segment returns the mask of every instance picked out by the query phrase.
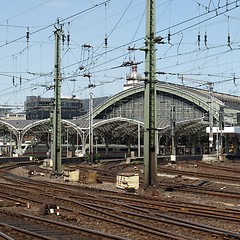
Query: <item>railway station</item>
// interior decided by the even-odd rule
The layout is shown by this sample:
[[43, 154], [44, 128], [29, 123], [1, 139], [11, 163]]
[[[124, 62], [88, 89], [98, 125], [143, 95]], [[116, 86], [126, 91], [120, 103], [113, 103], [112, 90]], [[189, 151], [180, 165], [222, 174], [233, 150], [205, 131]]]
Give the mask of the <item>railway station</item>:
[[[164, 8], [162, 3], [156, 8], [155, 0], [149, 0], [145, 6], [146, 24], [145, 47], [137, 49], [145, 52], [145, 69], [143, 78], [138, 72], [135, 59], [119, 66], [131, 67], [122, 91], [110, 97], [104, 97], [99, 105], [94, 105], [91, 88], [94, 84], [90, 80], [90, 72], [80, 75], [88, 78], [88, 88], [89, 92], [88, 109], [71, 91], [71, 97], [64, 99], [61, 95], [62, 72], [61, 55], [60, 48], [64, 49], [65, 35], [63, 31], [64, 22], [79, 18], [78, 13], [64, 19], [58, 19], [54, 32], [55, 44], [54, 85], [47, 85], [54, 90], [54, 98], [43, 98], [43, 105], [39, 104], [42, 95], [28, 97], [29, 109], [24, 112], [30, 119], [21, 118], [21, 114], [14, 119], [6, 117], [0, 119], [0, 152], [1, 158], [0, 239], [20, 239], [92, 239], [141, 240], [158, 239], [193, 240], [240, 239], [239, 217], [240, 209], [239, 161], [240, 151], [240, 97], [214, 91], [214, 81], [201, 80], [201, 87], [194, 87], [163, 81], [162, 76], [166, 72], [158, 72], [156, 65], [156, 44], [163, 44], [164, 37], [155, 35], [161, 32], [156, 29], [156, 10]], [[237, 1], [209, 1], [208, 5], [195, 1], [199, 8], [203, 6], [207, 16], [199, 11], [198, 24], [194, 23], [190, 29], [206, 21], [219, 16], [238, 18], [227, 14], [240, 6]], [[128, 10], [133, 9], [133, 18], [141, 12], [134, 10], [141, 2], [130, 1], [114, 29], [121, 28], [118, 24]], [[167, 40], [170, 47], [167, 52], [172, 48], [171, 36], [178, 34], [168, 27]], [[109, 0], [94, 5], [90, 0], [92, 6], [87, 11], [91, 11], [99, 5], [105, 6], [105, 19]], [[107, 61], [108, 41], [111, 33], [104, 35], [105, 53], [105, 62]], [[232, 53], [234, 44], [228, 31], [228, 51]], [[207, 32], [204, 34], [204, 49], [208, 51], [211, 44], [207, 44]], [[184, 8], [178, 9], [177, 15], [182, 12], [187, 15], [188, 8], [185, 2]], [[182, 45], [183, 35], [177, 46], [177, 58], [182, 54], [178, 51]], [[28, 49], [30, 32], [27, 27], [27, 45], [21, 53]], [[198, 31], [197, 50], [201, 49], [201, 37]], [[23, 81], [31, 82], [20, 75], [20, 88]], [[84, 44], [89, 56], [91, 45]], [[78, 70], [84, 70], [86, 66], [78, 64]], [[234, 81], [240, 77], [233, 77], [223, 81]], [[163, 10], [171, 9], [172, 1], [167, 1], [169, 6]], [[17, 86], [14, 70], [13, 85]], [[70, 36], [68, 30], [67, 40], [69, 48]], [[23, 14], [41, 6], [41, 3]], [[193, 59], [188, 52], [188, 61]], [[68, 21], [69, 30], [73, 25]], [[64, 5], [64, 15], [68, 5]], [[47, 16], [46, 7], [43, 16]], [[13, 42], [6, 40], [6, 45]], [[180, 76], [179, 73], [168, 73]], [[86, 9], [82, 14], [87, 15]], [[84, 22], [81, 17], [80, 23]]]
[[[163, 82], [159, 81], [156, 85], [157, 89], [157, 131], [158, 147], [157, 152], [159, 156], [164, 156], [174, 154], [177, 156], [187, 155], [220, 154], [235, 156], [239, 155], [239, 127], [240, 101], [239, 97], [229, 95], [216, 92]], [[90, 130], [93, 134], [93, 145], [105, 144], [107, 146], [113, 144], [120, 144], [128, 146], [136, 146], [135, 152], [135, 156], [142, 157], [141, 147], [143, 144], [144, 106], [144, 85], [135, 79], [133, 84], [133, 77], [139, 76], [132, 69], [128, 77], [126, 85], [131, 86], [106, 100], [92, 111], [92, 126], [89, 118], [90, 114], [87, 114], [80, 118], [74, 119], [62, 119], [61, 123], [62, 133], [62, 144], [68, 144], [76, 147], [79, 145], [86, 146], [89, 142]], [[51, 143], [51, 118], [39, 120], [14, 120], [0, 119], [0, 125], [3, 133], [8, 140], [5, 145], [9, 154], [14, 151], [14, 144], [18, 149], [22, 149], [21, 145], [27, 141], [33, 144], [46, 144], [48, 147]], [[172, 145], [175, 141], [175, 153], [172, 152]]]

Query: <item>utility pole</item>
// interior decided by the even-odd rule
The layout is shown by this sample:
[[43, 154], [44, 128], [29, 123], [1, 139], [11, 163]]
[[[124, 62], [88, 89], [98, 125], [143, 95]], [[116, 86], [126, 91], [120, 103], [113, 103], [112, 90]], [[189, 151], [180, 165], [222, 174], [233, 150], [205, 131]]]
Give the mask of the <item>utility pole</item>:
[[155, 0], [146, 0], [146, 38], [145, 46], [146, 44], [145, 55], [145, 81], [144, 104], [144, 188], [146, 189], [150, 186], [155, 186], [157, 183], [157, 150], [156, 146], [157, 142], [156, 115], [156, 49], [155, 45], [156, 41], [155, 34], [155, 24], [156, 20], [155, 5]]
[[92, 164], [93, 162], [93, 104], [92, 93], [90, 93], [89, 96], [89, 163]]
[[55, 53], [54, 74], [54, 102], [53, 123], [53, 151], [52, 155], [53, 159], [53, 164], [52, 175], [58, 176], [62, 175], [61, 166], [61, 75], [60, 68], [61, 70], [60, 51], [60, 43], [61, 37], [63, 33], [62, 30], [62, 26], [59, 25], [59, 20], [57, 23], [56, 29], [54, 33], [55, 37]]
[[220, 106], [219, 113], [219, 120], [220, 136], [220, 144], [219, 142], [220, 150], [220, 161], [223, 161], [223, 151], [224, 153], [223, 144], [223, 138], [224, 122], [224, 107], [222, 106]]
[[212, 107], [213, 101], [213, 87], [212, 83], [209, 83], [209, 90], [210, 94], [209, 92], [210, 97], [209, 106], [209, 130], [210, 128], [209, 135], [209, 154], [212, 154], [213, 152], [213, 105]]
[[175, 134], [176, 130], [175, 128], [176, 124], [176, 110], [175, 106], [172, 106], [171, 111], [171, 162], [174, 163], [176, 162], [176, 138]]

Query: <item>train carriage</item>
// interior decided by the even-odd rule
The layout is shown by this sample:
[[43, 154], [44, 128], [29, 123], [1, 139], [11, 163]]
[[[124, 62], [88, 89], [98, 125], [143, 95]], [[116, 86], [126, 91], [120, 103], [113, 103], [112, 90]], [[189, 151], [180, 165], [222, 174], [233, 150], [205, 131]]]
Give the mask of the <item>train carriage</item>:
[[[39, 159], [42, 159], [49, 158], [51, 153], [50, 152], [50, 146], [48, 146], [44, 144], [39, 144], [35, 145], [29, 144], [28, 145], [27, 144], [23, 150], [22, 148], [22, 154], [23, 156], [27, 156]], [[62, 153], [61, 151], [62, 157], [67, 157], [67, 154], [71, 151], [71, 147], [66, 145], [62, 145], [61, 147]], [[68, 147], [68, 151], [67, 149]]]

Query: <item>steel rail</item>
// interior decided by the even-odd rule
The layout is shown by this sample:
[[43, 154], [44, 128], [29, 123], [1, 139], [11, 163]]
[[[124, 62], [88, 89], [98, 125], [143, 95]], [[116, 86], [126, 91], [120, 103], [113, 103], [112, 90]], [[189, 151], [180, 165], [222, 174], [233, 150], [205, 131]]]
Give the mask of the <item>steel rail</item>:
[[193, 172], [181, 170], [171, 169], [166, 167], [162, 167], [158, 166], [158, 171], [162, 173], [169, 173], [177, 175], [188, 176], [190, 176], [202, 178], [216, 179], [221, 180], [226, 180], [236, 182], [240, 182], [240, 177], [234, 176], [226, 176], [209, 174], [207, 173]]
[[[90, 229], [76, 226], [69, 224], [61, 222], [58, 222], [44, 218], [39, 217], [27, 214], [21, 213], [15, 213], [11, 211], [1, 210], [0, 211], [1, 213], [10, 214], [11, 216], [15, 216], [19, 218], [19, 217], [40, 222], [47, 223], [52, 225], [69, 229], [83, 233], [85, 233], [101, 237], [107, 238], [113, 240], [128, 240], [130, 239], [126, 238], [109, 234], [95, 230]], [[10, 224], [9, 227], [12, 227]], [[51, 239], [53, 238], [49, 238], [49, 240]], [[23, 231], [25, 231], [24, 229]], [[40, 234], [39, 236], [41, 236]]]

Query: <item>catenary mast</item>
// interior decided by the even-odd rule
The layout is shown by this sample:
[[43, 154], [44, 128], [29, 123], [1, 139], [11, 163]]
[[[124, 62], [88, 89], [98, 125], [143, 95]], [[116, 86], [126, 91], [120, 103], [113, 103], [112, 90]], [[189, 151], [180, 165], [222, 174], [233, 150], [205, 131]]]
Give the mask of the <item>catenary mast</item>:
[[155, 5], [155, 0], [146, 0], [146, 38], [145, 43], [146, 47], [145, 52], [145, 81], [144, 104], [144, 187], [145, 189], [151, 186], [155, 186], [157, 183], [157, 140], [156, 117], [156, 46], [155, 27], [156, 18]]
[[54, 102], [53, 123], [53, 131], [52, 136], [53, 140], [52, 155], [53, 164], [52, 175], [53, 175], [57, 176], [62, 175], [61, 166], [61, 75], [60, 68], [61, 70], [60, 51], [60, 43], [61, 37], [63, 33], [62, 31], [62, 27], [59, 23], [59, 21], [58, 21], [55, 32], [54, 31], [55, 37], [55, 53], [54, 74]]

